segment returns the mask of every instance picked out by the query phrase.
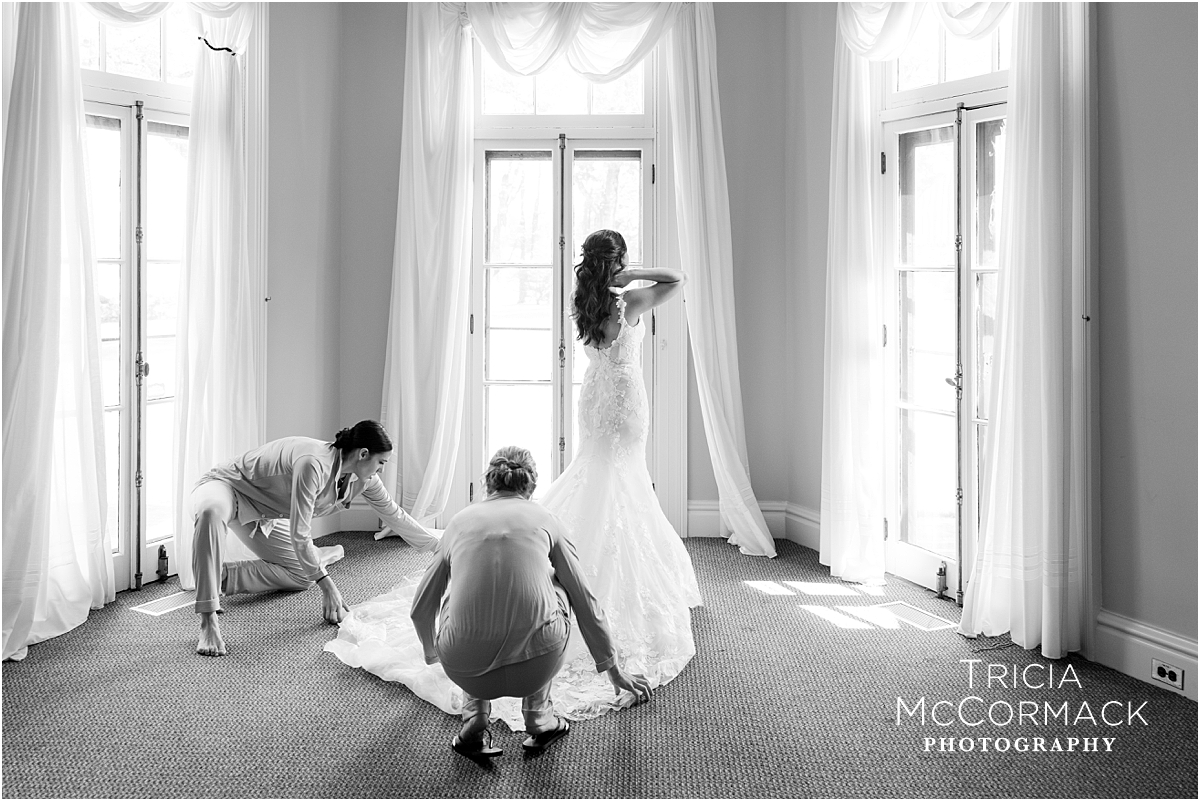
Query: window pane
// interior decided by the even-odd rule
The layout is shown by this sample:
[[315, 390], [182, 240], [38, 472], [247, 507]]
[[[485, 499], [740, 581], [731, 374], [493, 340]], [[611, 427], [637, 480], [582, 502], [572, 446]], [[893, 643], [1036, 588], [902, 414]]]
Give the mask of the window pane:
[[105, 45], [106, 72], [157, 81], [161, 79], [160, 28], [159, 21], [154, 21], [129, 27], [105, 25]]
[[976, 198], [975, 215], [976, 267], [998, 267], [998, 252], [1003, 170], [1004, 169], [1005, 121], [1001, 119], [979, 123], [976, 128], [977, 138]]
[[[984, 39], [972, 40], [946, 34], [946, 64], [945, 81], [951, 81], [986, 74], [992, 71], [994, 39], [991, 35]], [[930, 14], [934, 15], [931, 8]]]
[[149, 121], [147, 125], [147, 195], [144, 207], [146, 218], [145, 240], [147, 257], [153, 260], [181, 260], [183, 252], [187, 178], [188, 128]]
[[575, 151], [572, 180], [572, 231], [576, 255], [588, 234], [600, 229], [611, 229], [620, 232], [625, 239], [631, 263], [642, 264], [642, 166], [640, 150], [618, 151], [594, 151]]
[[933, 8], [927, 8], [917, 30], [904, 52], [897, 60], [897, 90], [901, 91], [939, 83], [939, 39], [942, 35], [937, 13]]
[[146, 394], [147, 399], [153, 401], [174, 397], [175, 386], [176, 338], [172, 336], [152, 336], [147, 338], [147, 349], [144, 357], [150, 366], [150, 371], [145, 380]]
[[952, 271], [924, 272], [905, 272], [900, 274], [900, 401], [934, 409], [953, 411], [956, 403], [955, 389], [946, 379], [953, 380], [956, 368], [955, 348], [956, 302], [955, 275]]
[[551, 461], [552, 419], [551, 386], [546, 384], [520, 386], [504, 385], [489, 385], [485, 387], [485, 394], [487, 430], [485, 434], [486, 450], [485, 459], [489, 458], [500, 446], [515, 445], [531, 450], [539, 475], [539, 487], [547, 487], [554, 475], [555, 463]]
[[146, 449], [143, 491], [146, 504], [147, 521], [146, 538], [148, 543], [173, 537], [177, 523], [174, 519], [173, 477], [175, 464], [174, 455], [174, 401], [147, 404], [146, 410], [146, 442], [151, 444]]
[[81, 13], [76, 16], [78, 34], [80, 46], [80, 67], [84, 69], [100, 70], [100, 21], [89, 13]]
[[900, 262], [906, 266], [938, 267], [955, 265], [955, 158], [952, 127], [946, 127], [900, 134], [899, 139], [900, 183]]
[[550, 268], [489, 268], [486, 273], [487, 283], [487, 323], [489, 328], [530, 328], [547, 329], [551, 327], [552, 311], [553, 275]]
[[106, 408], [120, 404], [120, 381], [121, 377], [120, 358], [121, 310], [121, 265], [117, 263], [97, 263], [95, 267], [94, 282], [98, 305], [98, 320], [101, 344], [101, 388], [102, 402]]
[[912, 410], [900, 410], [901, 502], [901, 541], [943, 556], [954, 558], [956, 547], [957, 513], [957, 443], [956, 424], [953, 416]]
[[147, 396], [150, 400], [173, 396], [175, 392], [175, 339], [177, 320], [179, 265], [171, 263], [149, 263], [146, 272], [146, 319], [147, 353], [145, 359], [151, 363], [151, 371], [147, 379]]
[[171, 83], [190, 85], [193, 76], [199, 40], [189, 17], [191, 13], [186, 3], [173, 3], [163, 17], [165, 27], [166, 73], [165, 80]]
[[550, 264], [552, 257], [553, 204], [552, 157], [549, 150], [523, 154], [507, 153], [488, 153], [486, 162], [487, 246], [486, 260], [492, 263], [530, 264]]
[[976, 274], [975, 307], [976, 330], [975, 334], [976, 388], [976, 407], [975, 416], [980, 419], [990, 419], [989, 393], [990, 393], [996, 326], [996, 300], [997, 274], [992, 272]]
[[119, 552], [119, 540], [118, 535], [119, 525], [123, 522], [119, 513], [120, 445], [119, 431], [120, 427], [120, 410], [104, 411], [104, 418], [107, 508], [106, 520], [108, 541], [111, 553]]
[[588, 111], [588, 81], [572, 69], [565, 58], [560, 58], [544, 71], [535, 76], [535, 108], [537, 114], [567, 114], [586, 115]]
[[99, 259], [118, 259], [122, 257], [121, 202], [121, 119], [88, 114], [86, 118], [86, 132], [85, 137], [89, 211], [91, 225], [93, 256]]
[[486, 374], [487, 380], [512, 381], [551, 381], [554, 355], [550, 330], [518, 330], [493, 328], [488, 331]]
[[495, 115], [510, 114], [534, 114], [534, 78], [513, 75], [498, 67], [485, 50], [481, 48], [482, 58], [482, 94], [481, 99], [482, 113]]
[[592, 83], [592, 114], [641, 114], [644, 110], [644, 63], [639, 65], [612, 83]]

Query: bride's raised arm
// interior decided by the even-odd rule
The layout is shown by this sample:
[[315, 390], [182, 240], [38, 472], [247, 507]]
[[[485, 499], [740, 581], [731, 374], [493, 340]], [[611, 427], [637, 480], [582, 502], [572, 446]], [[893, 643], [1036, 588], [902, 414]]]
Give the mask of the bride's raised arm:
[[626, 268], [613, 277], [614, 286], [622, 287], [639, 280], [654, 282], [651, 286], [627, 290], [624, 294], [626, 305], [625, 315], [632, 325], [644, 312], [664, 303], [681, 291], [687, 280], [687, 275], [681, 271], [662, 267], [651, 268]]

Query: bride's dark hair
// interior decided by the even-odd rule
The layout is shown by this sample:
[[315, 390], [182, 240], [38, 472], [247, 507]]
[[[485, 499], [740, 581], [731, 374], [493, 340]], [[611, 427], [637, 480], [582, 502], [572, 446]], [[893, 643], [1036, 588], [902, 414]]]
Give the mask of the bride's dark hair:
[[581, 263], [575, 265], [576, 287], [573, 299], [574, 316], [579, 338], [586, 345], [598, 344], [604, 340], [603, 325], [610, 315], [609, 304], [612, 295], [609, 290], [615, 276], [623, 269], [621, 263], [627, 249], [623, 236], [615, 231], [604, 229], [590, 234], [583, 243]]

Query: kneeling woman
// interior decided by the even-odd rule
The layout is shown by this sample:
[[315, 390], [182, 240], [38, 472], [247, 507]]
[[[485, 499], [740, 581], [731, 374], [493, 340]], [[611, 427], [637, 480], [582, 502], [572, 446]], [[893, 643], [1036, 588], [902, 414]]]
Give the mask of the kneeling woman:
[[486, 474], [487, 498], [457, 513], [448, 524], [434, 560], [424, 576], [413, 600], [411, 615], [428, 664], [440, 661], [446, 675], [463, 690], [462, 728], [451, 746], [467, 756], [494, 756], [502, 752], [492, 746], [487, 727], [493, 698], [521, 696], [526, 732], [525, 749], [538, 751], [568, 731], [568, 722], [555, 716], [551, 700], [551, 682], [561, 668], [571, 627], [572, 607], [598, 672], [606, 672], [615, 692], [628, 691], [639, 701], [649, 697], [649, 684], [639, 676], [629, 676], [617, 663], [617, 656], [605, 619], [583, 577], [574, 548], [557, 517], [530, 499], [536, 485], [536, 468], [528, 450], [506, 446], [493, 455]]
[[[433, 551], [439, 540], [393, 502], [378, 475], [391, 454], [392, 444], [381, 424], [368, 419], [338, 433], [333, 443], [305, 437], [287, 437], [267, 443], [209, 471], [201, 477], [191, 495], [195, 528], [192, 559], [196, 588], [196, 612], [202, 617], [197, 653], [218, 657], [227, 653], [217, 620], [221, 594], [256, 593], [283, 590], [303, 590], [316, 585], [322, 590], [324, 620], [339, 624], [348, 610], [337, 587], [322, 566], [311, 539], [311, 520], [347, 507], [360, 493], [384, 522], [417, 549]], [[221, 552], [222, 535], [227, 528], [259, 558], [254, 560], [223, 564]], [[290, 524], [286, 531], [273, 523], [286, 518]]]

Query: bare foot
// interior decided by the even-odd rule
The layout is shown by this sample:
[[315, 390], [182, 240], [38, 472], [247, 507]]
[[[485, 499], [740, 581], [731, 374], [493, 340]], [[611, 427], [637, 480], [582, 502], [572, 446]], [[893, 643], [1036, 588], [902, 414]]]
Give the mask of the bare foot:
[[224, 656], [226, 652], [226, 647], [220, 631], [216, 612], [210, 612], [200, 614], [201, 620], [200, 624], [201, 630], [196, 653], [207, 656]]

